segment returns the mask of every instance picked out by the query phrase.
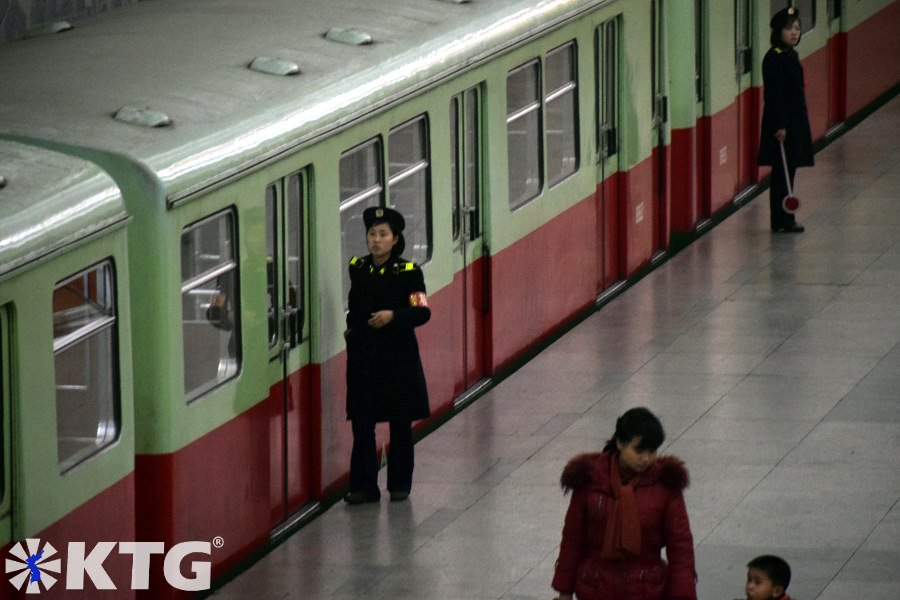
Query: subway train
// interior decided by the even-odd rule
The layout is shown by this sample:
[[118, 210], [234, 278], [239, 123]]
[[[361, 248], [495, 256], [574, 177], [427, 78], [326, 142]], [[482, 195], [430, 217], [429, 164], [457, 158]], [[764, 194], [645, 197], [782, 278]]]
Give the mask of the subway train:
[[[416, 425], [420, 435], [454, 414], [573, 321], [603, 303], [758, 193], [768, 176], [755, 162], [761, 110], [761, 60], [769, 44], [769, 19], [786, 1], [640, 0], [311, 0], [156, 0], [136, 4], [0, 46], [0, 505], [0, 534], [8, 581], [0, 585], [0, 599], [38, 592], [45, 597], [166, 599], [199, 596], [339, 498], [346, 488], [351, 440], [345, 412], [345, 319], [349, 258], [366, 252], [362, 213], [369, 206], [393, 206], [406, 216], [406, 252], [424, 271], [433, 317], [418, 333], [434, 416]], [[885, 0], [797, 0], [805, 32], [800, 46], [814, 137], [823, 144], [896, 92], [900, 81], [900, 2]]]

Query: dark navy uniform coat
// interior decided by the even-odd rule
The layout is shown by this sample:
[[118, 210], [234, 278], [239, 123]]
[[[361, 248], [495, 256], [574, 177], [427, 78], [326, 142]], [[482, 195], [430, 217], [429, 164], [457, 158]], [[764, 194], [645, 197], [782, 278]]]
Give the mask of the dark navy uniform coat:
[[[425, 379], [414, 328], [427, 322], [432, 314], [426, 300], [423, 273], [417, 265], [400, 257], [394, 256], [377, 268], [369, 255], [363, 258], [354, 257], [349, 263], [350, 281], [347, 344], [347, 419], [371, 419], [375, 421], [406, 420], [411, 421], [428, 417], [430, 412]], [[380, 329], [375, 329], [366, 324], [371, 314], [381, 310], [392, 310], [394, 314], [392, 321]]]
[[778, 142], [774, 135], [778, 129], [787, 129], [784, 144], [789, 167], [793, 168], [814, 165], [814, 155], [804, 87], [804, 72], [797, 53], [794, 49], [775, 46], [769, 49], [764, 58], [762, 67], [764, 90], [764, 103], [758, 161], [760, 165], [768, 165], [781, 168], [781, 158]]

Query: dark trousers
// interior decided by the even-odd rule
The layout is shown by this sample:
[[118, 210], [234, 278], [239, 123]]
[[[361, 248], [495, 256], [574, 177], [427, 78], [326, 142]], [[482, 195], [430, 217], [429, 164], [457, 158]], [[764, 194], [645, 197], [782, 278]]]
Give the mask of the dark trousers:
[[[380, 497], [377, 476], [379, 467], [377, 456], [374, 420], [356, 418], [352, 420], [353, 444], [350, 463], [350, 492], [363, 492], [375, 497]], [[390, 492], [409, 492], [411, 488], [414, 463], [414, 451], [411, 422], [406, 420], [390, 421], [390, 448], [387, 461], [387, 487]]]
[[[782, 206], [783, 200], [788, 193], [788, 187], [785, 178], [784, 169], [780, 162], [772, 167], [770, 186], [770, 223], [772, 230], [792, 226], [796, 223], [795, 215], [784, 211]], [[789, 168], [789, 175], [792, 189], [795, 173], [797, 168]]]

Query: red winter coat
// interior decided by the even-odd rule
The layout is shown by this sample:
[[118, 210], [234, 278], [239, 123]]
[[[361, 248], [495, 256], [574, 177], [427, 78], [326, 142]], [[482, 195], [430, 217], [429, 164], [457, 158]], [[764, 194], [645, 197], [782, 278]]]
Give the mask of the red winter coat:
[[[636, 482], [634, 491], [641, 523], [641, 554], [637, 557], [618, 560], [600, 559], [611, 493], [609, 481], [615, 453], [605, 452], [576, 456], [565, 468], [560, 481], [564, 489], [573, 491], [563, 530], [559, 556], [552, 585], [560, 593], [574, 593], [579, 600], [655, 600], [696, 599], [695, 572], [692, 534], [682, 492], [689, 483], [688, 472], [681, 460], [670, 456], [662, 457]], [[665, 546], [669, 565], [662, 559], [660, 553]]]

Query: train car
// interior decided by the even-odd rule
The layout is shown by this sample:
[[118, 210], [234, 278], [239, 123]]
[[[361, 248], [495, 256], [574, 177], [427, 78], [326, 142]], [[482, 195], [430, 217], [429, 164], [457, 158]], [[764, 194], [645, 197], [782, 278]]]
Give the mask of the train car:
[[[129, 481], [118, 511], [84, 493], [38, 521], [19, 518], [40, 491], [12, 478], [5, 543], [39, 537], [69, 543], [85, 533], [64, 524], [97, 522], [114, 513], [132, 527], [102, 534], [171, 548], [190, 541], [203, 544], [215, 580], [337, 498], [346, 484], [351, 438], [344, 411], [344, 326], [350, 256], [365, 252], [361, 212], [370, 205], [393, 205], [407, 216], [407, 255], [424, 270], [434, 317], [418, 331], [434, 414], [420, 431], [449, 416], [577, 316], [589, 311], [667, 256], [677, 236], [695, 237], [711, 219], [734, 209], [764, 174], [754, 167], [759, 110], [759, 62], [765, 51], [769, 16], [785, 3], [594, 0], [393, 0], [377, 3], [337, 0], [322, 8], [314, 0], [196, 1], [159, 0], [122, 8], [83, 22], [66, 33], [8, 43], [0, 54], [0, 79], [17, 82], [0, 90], [0, 141], [70, 157], [110, 177], [128, 227], [114, 232], [119, 314], [120, 381], [129, 419], [125, 471], [109, 465], [97, 481]], [[812, 28], [802, 48], [810, 56], [832, 44], [852, 51], [850, 23], [872, 23], [869, 35], [897, 26], [896, 3], [865, 1], [846, 8], [833, 36]], [[147, 591], [119, 572], [107, 597], [175, 598], [190, 594], [191, 581], [173, 586], [160, 553], [153, 553]], [[7, 345], [9, 382], [40, 363], [21, 360], [22, 344]], [[12, 464], [32, 448], [15, 418], [9, 422]], [[896, 85], [896, 77], [865, 86], [865, 105]], [[4, 396], [13, 416], [24, 409], [22, 394]], [[66, 271], [63, 254], [48, 252], [47, 268]], [[855, 107], [839, 76], [832, 96]], [[53, 411], [32, 415], [52, 428]], [[10, 310], [0, 330], [16, 331]], [[813, 96], [813, 112], [829, 111]]]
[[[0, 427], [0, 470], [0, 530], [10, 584], [4, 583], [0, 597], [7, 597], [17, 590], [31, 594], [64, 587], [58, 560], [53, 557], [54, 549], [62, 552], [70, 539], [94, 546], [101, 541], [135, 539], [134, 429], [127, 231], [128, 216], [117, 184], [94, 164], [62, 153], [8, 141], [0, 141]], [[45, 573], [42, 582], [31, 582], [26, 559], [43, 551]], [[130, 563], [116, 555], [107, 561], [108, 572], [118, 575], [130, 573]]]

